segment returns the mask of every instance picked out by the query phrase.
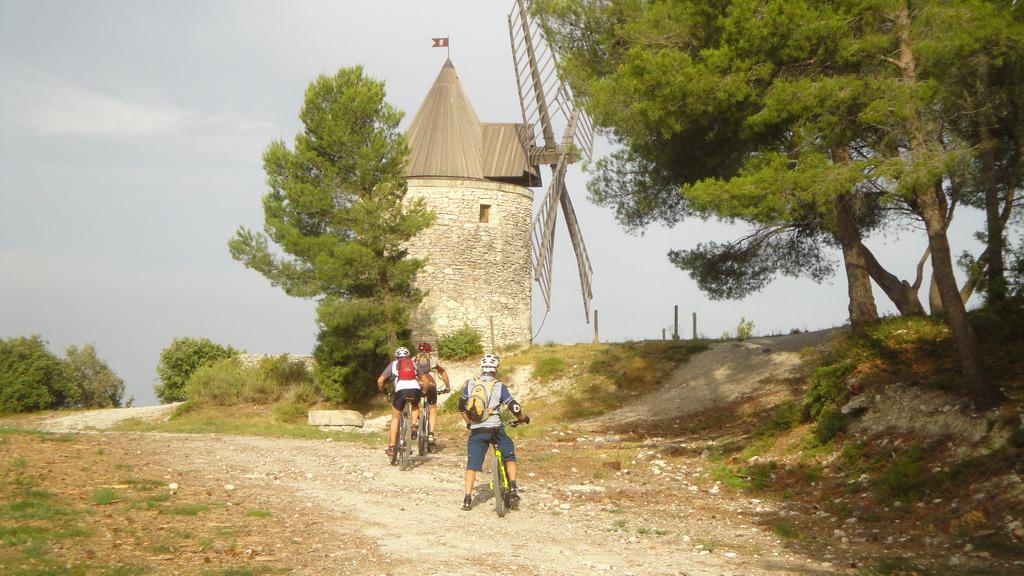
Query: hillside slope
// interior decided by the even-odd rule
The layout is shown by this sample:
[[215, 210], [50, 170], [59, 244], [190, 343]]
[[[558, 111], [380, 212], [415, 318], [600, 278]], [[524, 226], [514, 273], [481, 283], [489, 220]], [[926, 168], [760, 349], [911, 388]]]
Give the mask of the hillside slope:
[[583, 425], [599, 430], [634, 431], [672, 427], [682, 418], [708, 410], [727, 406], [735, 401], [761, 395], [773, 395], [779, 392], [778, 382], [797, 376], [803, 358], [801, 352], [808, 348], [824, 349], [840, 329], [781, 336], [755, 338], [742, 341], [717, 343], [666, 375], [664, 384], [652, 393], [608, 414], [590, 420]]

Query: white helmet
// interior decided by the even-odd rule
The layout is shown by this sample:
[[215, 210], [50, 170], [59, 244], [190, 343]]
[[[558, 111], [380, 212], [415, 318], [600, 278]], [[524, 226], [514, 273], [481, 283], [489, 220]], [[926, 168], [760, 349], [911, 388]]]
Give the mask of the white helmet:
[[491, 353], [487, 353], [482, 358], [480, 362], [481, 372], [496, 372], [500, 361], [497, 355]]
[[394, 353], [395, 358], [405, 358], [410, 357], [410, 352], [407, 348], [403, 347], [396, 348], [395, 355]]

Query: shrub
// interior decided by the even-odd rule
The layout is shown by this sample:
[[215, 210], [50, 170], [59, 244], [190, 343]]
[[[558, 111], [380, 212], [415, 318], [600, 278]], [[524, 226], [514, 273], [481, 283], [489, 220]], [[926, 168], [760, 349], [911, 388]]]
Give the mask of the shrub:
[[211, 364], [200, 366], [190, 377], [184, 389], [184, 398], [191, 402], [199, 405], [210, 404], [225, 406], [238, 404], [242, 399], [249, 377], [263, 377], [257, 370], [242, 368], [234, 358], [224, 358], [215, 361]]
[[170, 345], [161, 352], [157, 371], [160, 381], [154, 388], [157, 396], [163, 403], [186, 400], [185, 387], [193, 373], [201, 367], [221, 359], [234, 357], [237, 353], [234, 349], [217, 344], [205, 338], [175, 338]]
[[77, 389], [77, 400], [76, 405], [83, 407], [120, 407], [125, 388], [123, 380], [116, 375], [102, 359], [98, 358], [93, 344], [86, 344], [82, 349], [72, 345], [66, 348], [66, 362], [65, 366], [70, 383]]
[[532, 376], [539, 381], [549, 381], [559, 376], [565, 371], [566, 365], [565, 361], [558, 357], [551, 356], [538, 359], [533, 368]]
[[46, 348], [46, 343], [38, 334], [30, 337], [17, 337], [0, 340], [0, 412], [26, 412], [56, 408], [72, 405], [77, 401], [78, 390], [70, 383], [63, 361]]
[[464, 323], [463, 327], [440, 338], [437, 342], [438, 353], [440, 357], [449, 360], [462, 360], [472, 356], [482, 354], [483, 350], [479, 333], [474, 329]]
[[855, 368], [858, 364], [853, 359], [841, 363], [817, 368], [810, 377], [811, 383], [804, 405], [804, 417], [811, 420], [816, 419], [827, 405], [841, 405], [849, 395], [849, 389], [845, 382], [847, 377]]
[[754, 322], [741, 317], [736, 330], [737, 338], [739, 340], [744, 340], [749, 338], [752, 336], [754, 327]]
[[842, 414], [839, 408], [835, 406], [828, 406], [820, 412], [816, 423], [814, 427], [814, 434], [817, 440], [823, 445], [842, 432], [845, 431], [850, 421], [849, 415]]

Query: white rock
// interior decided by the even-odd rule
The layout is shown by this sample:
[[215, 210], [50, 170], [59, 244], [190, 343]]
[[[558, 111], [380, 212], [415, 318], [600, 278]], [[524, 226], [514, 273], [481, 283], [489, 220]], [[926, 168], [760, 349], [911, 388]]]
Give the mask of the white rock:
[[368, 478], [373, 478], [375, 473], [367, 471], [365, 472], [363, 472], [363, 477]]
[[565, 511], [567, 511], [571, 509], [571, 505], [567, 503], [563, 503], [559, 505], [559, 509]]
[[725, 552], [723, 555], [724, 557], [729, 558], [735, 558], [736, 556], [736, 554], [732, 552]]
[[168, 484], [168, 489], [172, 491], [178, 490], [179, 486], [177, 483], [172, 483], [174, 482]]
[[313, 478], [313, 474], [311, 473], [306, 473], [305, 476], [306, 480], [311, 479]]
[[842, 530], [836, 529], [835, 529], [833, 533], [834, 537], [838, 538], [842, 538], [846, 537], [846, 535]]
[[224, 490], [228, 491], [232, 491], [236, 488], [231, 484], [227, 484], [225, 485], [224, 486]]

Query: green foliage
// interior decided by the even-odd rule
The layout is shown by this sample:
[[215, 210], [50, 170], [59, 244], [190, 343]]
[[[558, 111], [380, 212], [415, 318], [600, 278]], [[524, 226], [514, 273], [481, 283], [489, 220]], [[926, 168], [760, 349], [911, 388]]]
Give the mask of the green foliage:
[[818, 414], [813, 431], [815, 437], [820, 444], [824, 445], [846, 429], [849, 424], [851, 419], [848, 415], [842, 414], [839, 408], [835, 406], [827, 406]]
[[[242, 368], [234, 357], [220, 359], [199, 367], [190, 376], [184, 388], [184, 398], [195, 405], [211, 404], [225, 406], [239, 404], [242, 400], [243, 392], [250, 383], [250, 378], [263, 378], [258, 371]], [[261, 382], [255, 386], [260, 389], [263, 383]]]
[[82, 349], [72, 345], [66, 348], [66, 366], [68, 380], [77, 388], [77, 398], [76, 405], [84, 407], [120, 407], [125, 388], [123, 380], [116, 375], [103, 360], [98, 357], [93, 344], [86, 344]]
[[737, 340], [744, 340], [750, 338], [753, 334], [754, 322], [741, 317], [736, 329]]
[[55, 355], [46, 348], [46, 343], [38, 334], [30, 337], [16, 337], [0, 340], [0, 412], [26, 412], [71, 406], [78, 402], [79, 391], [69, 379], [65, 364]]
[[462, 327], [441, 337], [437, 342], [438, 353], [440, 357], [449, 360], [463, 360], [483, 353], [483, 349], [480, 335], [477, 331], [466, 324]]
[[562, 358], [555, 356], [548, 356], [540, 358], [535, 362], [532, 373], [532, 377], [541, 382], [548, 382], [562, 375], [566, 368], [566, 363]]
[[160, 382], [154, 388], [157, 396], [162, 403], [186, 400], [186, 385], [193, 374], [200, 368], [221, 359], [235, 357], [237, 350], [217, 344], [205, 338], [192, 338], [185, 337], [173, 339], [172, 343], [161, 352], [157, 371]]
[[874, 487], [879, 497], [894, 500], [900, 500], [915, 499], [921, 497], [927, 484], [927, 472], [925, 460], [926, 451], [923, 445], [914, 445], [904, 452], [897, 455], [888, 462], [882, 472], [874, 481]]
[[99, 488], [93, 491], [90, 497], [91, 502], [98, 505], [108, 505], [114, 502], [118, 499], [118, 495], [113, 489], [103, 487], [105, 488]]
[[848, 360], [837, 364], [824, 366], [815, 369], [810, 378], [810, 385], [803, 408], [805, 419], [817, 419], [826, 407], [843, 404], [849, 395], [849, 389], [846, 383], [846, 379], [853, 371], [857, 365], [856, 361]]
[[[309, 405], [319, 400], [312, 377], [302, 363], [288, 360], [287, 355], [265, 358], [254, 366], [241, 366], [235, 357], [221, 359], [197, 369], [188, 380], [185, 389], [185, 397], [192, 408], [204, 405], [228, 406], [246, 403], [255, 404], [270, 404], [286, 399], [291, 408], [279, 407], [282, 418], [299, 410], [303, 412]], [[289, 417], [285, 421], [295, 420]]]
[[[361, 67], [340, 69], [334, 76], [320, 76], [307, 89], [300, 116], [305, 130], [296, 135], [292, 150], [282, 140], [271, 143], [262, 157], [270, 191], [264, 196], [265, 234], [240, 227], [229, 245], [232, 256], [293, 296], [318, 299], [317, 319], [320, 330], [314, 355], [317, 361], [316, 382], [324, 396], [338, 402], [355, 402], [373, 393], [378, 370], [391, 355], [391, 346], [409, 335], [410, 316], [423, 297], [413, 283], [421, 261], [407, 257], [406, 242], [431, 224], [433, 217], [422, 200], [405, 203], [406, 183], [403, 172], [409, 149], [398, 125], [403, 114], [386, 102], [383, 83], [364, 75]], [[270, 249], [271, 240], [284, 255]]]

